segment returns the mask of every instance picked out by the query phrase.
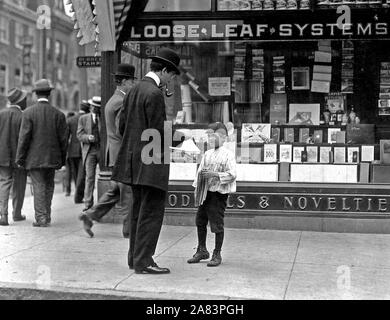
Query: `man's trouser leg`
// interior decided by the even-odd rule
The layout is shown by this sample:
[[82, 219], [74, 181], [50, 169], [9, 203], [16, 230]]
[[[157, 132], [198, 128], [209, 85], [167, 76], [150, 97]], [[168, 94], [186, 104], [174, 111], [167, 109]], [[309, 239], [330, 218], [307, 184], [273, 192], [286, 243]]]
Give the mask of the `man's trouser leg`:
[[3, 215], [8, 215], [8, 204], [10, 192], [13, 183], [12, 176], [13, 169], [9, 167], [0, 167], [0, 214]]
[[93, 220], [99, 221], [102, 217], [108, 213], [119, 201], [120, 199], [120, 189], [119, 184], [115, 181], [110, 181], [111, 187], [99, 198], [98, 203], [88, 210], [86, 212], [87, 215]]
[[86, 158], [85, 166], [86, 170], [86, 179], [84, 197], [85, 208], [89, 208], [93, 206], [94, 199], [93, 195], [95, 186], [96, 166], [97, 166], [98, 160], [97, 150], [94, 150], [89, 152]]
[[131, 186], [125, 184], [119, 183], [120, 193], [120, 200], [119, 204], [120, 208], [120, 213], [124, 216], [122, 232], [124, 236], [126, 236], [130, 234], [130, 218], [132, 207], [133, 199], [132, 190]]
[[147, 186], [141, 186], [141, 190], [140, 197], [136, 200], [140, 201], [140, 207], [138, 216], [136, 236], [133, 256], [134, 262], [134, 269], [141, 270], [153, 264], [153, 258], [157, 244], [163, 221], [165, 209], [166, 191]]
[[135, 244], [137, 233], [137, 227], [141, 202], [141, 196], [142, 186], [136, 185], [131, 186], [131, 188], [133, 197], [132, 210], [131, 208], [129, 219], [130, 217], [130, 224], [129, 222], [130, 227], [129, 242], [128, 260], [128, 264], [131, 269], [135, 268], [134, 267], [134, 252]]
[[12, 198], [13, 210], [13, 218], [15, 219], [20, 218], [22, 214], [21, 214], [25, 196], [26, 185], [27, 179], [27, 171], [23, 169], [14, 169], [13, 174]]
[[84, 197], [85, 181], [86, 177], [85, 168], [83, 164], [82, 158], [72, 158], [72, 161], [76, 169], [77, 175], [75, 182], [76, 186], [75, 188], [74, 201], [76, 203], [82, 203]]
[[71, 191], [72, 173], [73, 173], [72, 171], [71, 162], [69, 158], [67, 158], [66, 161], [65, 168], [64, 185], [66, 194], [69, 194], [70, 196]]
[[47, 208], [48, 206], [46, 200], [46, 169], [30, 169], [30, 175], [31, 179], [33, 188], [34, 204], [35, 216], [36, 222], [43, 224], [49, 222], [46, 220], [48, 215], [47, 212]]
[[49, 224], [51, 221], [51, 208], [54, 191], [55, 185], [54, 178], [55, 180], [55, 170], [53, 169], [45, 169], [45, 178], [46, 182], [45, 187], [46, 209], [46, 214], [47, 212], [46, 218], [46, 220]]

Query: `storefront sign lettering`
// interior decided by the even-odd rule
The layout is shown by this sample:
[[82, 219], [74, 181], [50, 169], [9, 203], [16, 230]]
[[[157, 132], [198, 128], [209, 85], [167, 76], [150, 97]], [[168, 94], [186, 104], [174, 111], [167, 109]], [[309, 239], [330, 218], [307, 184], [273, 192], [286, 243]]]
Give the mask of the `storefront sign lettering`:
[[128, 41], [140, 41], [183, 40], [191, 41], [196, 40], [224, 40], [228, 39], [233, 40], [270, 40], [324, 38], [347, 38], [354, 37], [359, 38], [384, 37], [389, 36], [389, 24], [386, 22], [357, 22], [345, 23], [340, 26], [335, 19], [335, 22], [289, 23], [246, 23], [243, 21], [233, 23], [224, 21], [213, 22], [205, 21], [197, 24], [189, 22], [182, 22], [177, 24], [147, 25], [132, 27]]
[[[276, 211], [281, 213], [290, 211], [299, 212], [317, 212], [330, 213], [334, 212], [349, 213], [390, 213], [390, 197], [385, 196], [369, 195], [299, 195], [268, 194], [266, 195], [250, 193], [236, 193], [229, 195], [227, 206], [227, 210], [235, 209], [250, 210], [258, 210], [259, 212]], [[184, 208], [194, 208], [194, 195], [190, 192], [170, 192], [167, 203], [167, 207], [179, 209]]]

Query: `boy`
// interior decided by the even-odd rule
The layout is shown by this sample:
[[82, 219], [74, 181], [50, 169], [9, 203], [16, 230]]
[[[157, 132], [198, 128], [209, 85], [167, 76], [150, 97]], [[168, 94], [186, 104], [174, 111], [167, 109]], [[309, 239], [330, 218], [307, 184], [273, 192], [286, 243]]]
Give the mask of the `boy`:
[[210, 255], [206, 248], [207, 224], [210, 221], [211, 232], [215, 233], [215, 249], [212, 258], [206, 266], [213, 267], [220, 265], [222, 261], [221, 252], [224, 236], [224, 214], [227, 204], [228, 194], [236, 191], [236, 163], [234, 154], [223, 146], [228, 134], [225, 125], [219, 122], [209, 124], [207, 132], [208, 136], [208, 146], [212, 148], [205, 152], [198, 170], [196, 178], [193, 185], [195, 188], [195, 205], [199, 206], [196, 217], [196, 222], [198, 238], [198, 247], [196, 252], [193, 257], [186, 262], [191, 263], [197, 263], [201, 260], [208, 259]]

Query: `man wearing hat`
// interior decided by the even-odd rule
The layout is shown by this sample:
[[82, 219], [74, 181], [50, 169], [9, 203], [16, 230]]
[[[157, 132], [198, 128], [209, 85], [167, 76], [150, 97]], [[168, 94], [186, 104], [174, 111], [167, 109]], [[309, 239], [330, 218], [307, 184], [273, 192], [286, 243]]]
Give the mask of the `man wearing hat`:
[[[79, 112], [75, 115], [67, 119], [68, 131], [68, 141], [67, 162], [74, 181], [75, 181], [75, 187], [74, 202], [78, 204], [83, 202], [84, 195], [85, 181], [85, 171], [82, 160], [81, 146], [80, 142], [77, 137], [78, 121], [81, 116], [90, 112], [90, 106], [86, 100], [83, 100], [80, 105]], [[70, 185], [68, 190], [70, 194]]]
[[84, 194], [84, 211], [85, 211], [92, 207], [94, 202], [94, 198], [93, 195], [95, 186], [96, 170], [99, 161], [100, 145], [100, 136], [101, 124], [100, 120], [101, 104], [101, 97], [95, 95], [93, 98], [88, 100], [88, 102], [91, 107], [91, 113], [81, 116], [78, 122], [77, 136], [80, 142], [81, 142], [83, 166], [85, 167], [86, 175]]
[[[159, 274], [169, 273], [170, 269], [159, 267], [153, 259], [164, 216], [169, 176], [169, 164], [165, 164], [164, 156], [169, 158], [169, 154], [164, 155], [164, 124], [166, 118], [164, 94], [162, 90], [173, 78], [177, 74], [181, 74], [178, 68], [180, 60], [179, 56], [173, 51], [167, 48], [162, 48], [156, 56], [151, 57], [150, 72], [132, 88], [125, 98], [122, 115], [120, 119], [119, 130], [122, 135], [123, 139], [113, 171], [113, 180], [126, 184], [131, 185], [133, 193], [133, 203], [130, 224], [130, 246], [128, 256], [128, 262], [129, 268], [134, 269], [136, 273]], [[161, 139], [155, 139], [150, 142], [141, 137], [149, 128], [149, 133], [159, 132]], [[155, 161], [149, 162], [145, 158], [145, 146], [149, 146], [153, 144], [153, 157]]]
[[26, 106], [26, 102], [27, 92], [16, 88], [10, 89], [7, 96], [10, 106], [0, 111], [0, 199], [0, 213], [1, 217], [0, 222], [1, 226], [8, 226], [8, 204], [10, 192], [12, 186], [13, 221], [22, 221], [27, 218], [21, 214], [25, 193], [27, 175], [25, 170], [17, 168], [15, 161], [19, 134], [22, 118], [22, 113]]
[[[105, 117], [107, 137], [106, 160], [105, 166], [112, 168], [114, 166], [121, 143], [122, 137], [118, 131], [118, 119], [123, 103], [123, 99], [127, 93], [134, 84], [134, 79], [135, 67], [129, 64], [119, 64], [116, 72], [114, 75], [117, 88], [115, 92], [105, 106]], [[123, 236], [129, 238], [129, 224], [128, 224], [132, 194], [130, 186], [115, 181], [111, 181], [111, 187], [107, 192], [102, 195], [97, 204], [88, 210], [81, 214], [80, 219], [84, 224], [84, 228], [89, 235], [94, 236], [91, 228], [93, 224], [92, 220], [98, 221], [112, 209], [119, 202], [121, 211], [125, 217], [123, 224]]]
[[34, 199], [35, 221], [33, 227], [46, 227], [50, 225], [51, 221], [51, 206], [55, 183], [54, 184], [55, 171], [65, 165], [67, 146], [67, 128], [65, 116], [60, 110], [50, 105], [49, 100], [50, 95], [53, 88], [48, 80], [42, 79], [36, 82], [33, 89], [38, 99], [36, 104], [26, 109], [23, 113], [16, 158], [16, 164], [28, 170], [32, 181]]

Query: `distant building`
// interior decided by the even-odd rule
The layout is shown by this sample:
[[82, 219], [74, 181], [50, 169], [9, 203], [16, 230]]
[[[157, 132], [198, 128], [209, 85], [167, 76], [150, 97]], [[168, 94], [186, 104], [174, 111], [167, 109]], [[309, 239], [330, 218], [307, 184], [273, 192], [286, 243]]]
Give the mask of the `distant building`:
[[[45, 77], [51, 80], [55, 88], [51, 98], [54, 105], [64, 110], [77, 110], [81, 99], [80, 92], [80, 72], [88, 72], [88, 96], [100, 95], [100, 69], [79, 69], [76, 65], [76, 60], [78, 53], [78, 45], [75, 39], [75, 33], [71, 19], [65, 13], [63, 0], [18, 0], [0, 0], [0, 108], [4, 101], [4, 96], [9, 89], [15, 86], [22, 86], [29, 90], [34, 82], [41, 77]], [[51, 24], [48, 30], [41, 30], [37, 28], [38, 15], [37, 10], [41, 5], [47, 5], [51, 10]], [[86, 48], [87, 53], [93, 52], [92, 44], [90, 48]], [[28, 42], [32, 43], [31, 50], [27, 50]]]

